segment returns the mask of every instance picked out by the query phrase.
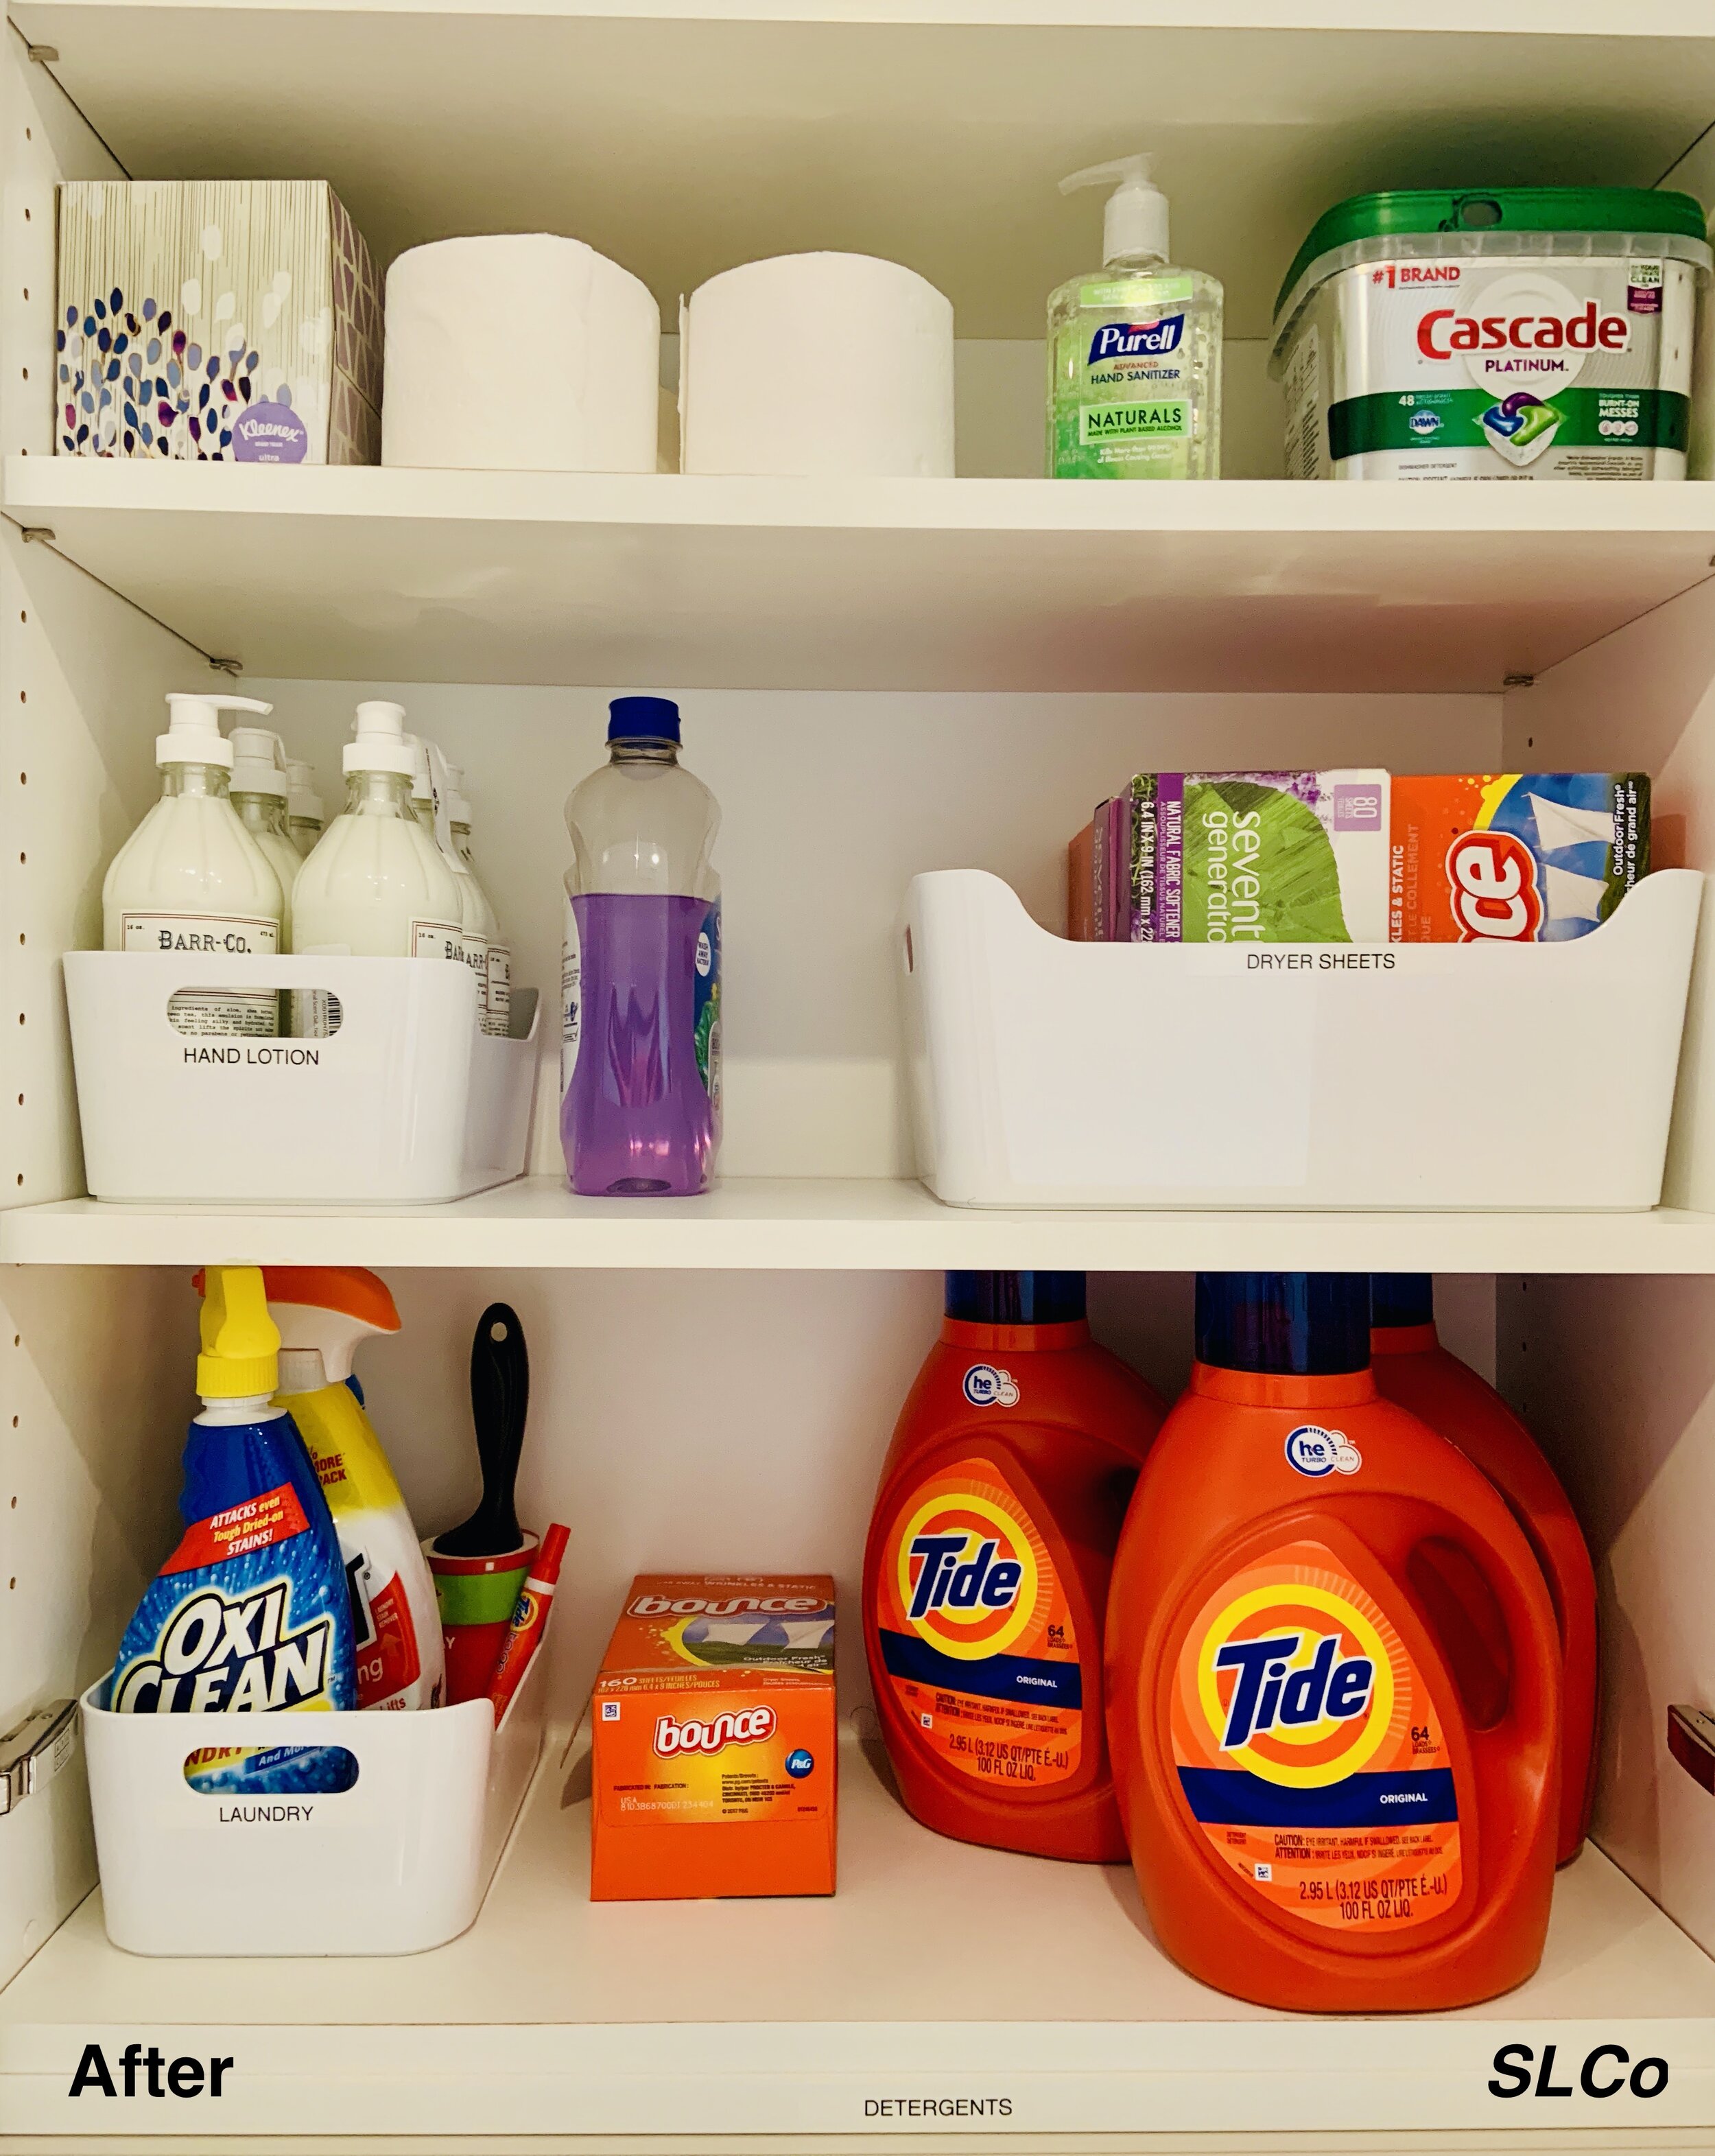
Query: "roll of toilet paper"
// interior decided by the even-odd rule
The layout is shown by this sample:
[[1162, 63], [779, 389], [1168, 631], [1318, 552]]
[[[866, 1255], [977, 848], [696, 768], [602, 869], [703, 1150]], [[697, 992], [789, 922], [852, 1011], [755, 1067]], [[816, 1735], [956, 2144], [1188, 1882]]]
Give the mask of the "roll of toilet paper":
[[387, 281], [382, 441], [383, 465], [443, 468], [653, 472], [656, 469], [660, 314], [650, 291], [638, 279], [578, 240], [546, 234], [448, 239], [408, 250], [392, 263]]
[[951, 476], [954, 471], [954, 326], [951, 303], [922, 276], [894, 263], [853, 254], [816, 253], [760, 260], [717, 275], [697, 289], [684, 311], [681, 352], [682, 469], [689, 474]]

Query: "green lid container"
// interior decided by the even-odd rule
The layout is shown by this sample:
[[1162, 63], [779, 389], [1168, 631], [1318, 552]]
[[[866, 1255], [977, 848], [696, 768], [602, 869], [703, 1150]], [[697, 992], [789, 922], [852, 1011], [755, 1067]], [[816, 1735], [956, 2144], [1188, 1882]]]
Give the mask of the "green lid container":
[[1705, 211], [1694, 198], [1683, 192], [1653, 188], [1532, 187], [1528, 187], [1386, 191], [1353, 197], [1333, 207], [1318, 219], [1295, 259], [1276, 300], [1277, 321], [1306, 273], [1318, 259], [1354, 243], [1380, 237], [1464, 233], [1486, 236], [1498, 231], [1672, 235], [1703, 243], [1707, 236]]

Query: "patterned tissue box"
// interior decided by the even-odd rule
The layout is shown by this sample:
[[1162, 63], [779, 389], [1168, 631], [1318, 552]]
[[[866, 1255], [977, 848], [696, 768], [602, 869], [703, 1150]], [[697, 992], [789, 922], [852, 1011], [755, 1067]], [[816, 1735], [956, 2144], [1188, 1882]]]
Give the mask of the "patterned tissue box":
[[286, 463], [377, 464], [383, 366], [381, 285], [367, 248], [333, 190], [325, 182], [76, 182], [59, 187], [55, 449], [59, 454]]

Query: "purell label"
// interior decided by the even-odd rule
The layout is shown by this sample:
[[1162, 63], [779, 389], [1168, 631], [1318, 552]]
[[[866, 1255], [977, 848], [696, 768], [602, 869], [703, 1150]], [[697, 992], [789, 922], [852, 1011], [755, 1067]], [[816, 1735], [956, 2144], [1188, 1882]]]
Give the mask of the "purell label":
[[1182, 342], [1185, 324], [1185, 315], [1181, 312], [1146, 322], [1103, 324], [1094, 333], [1088, 352], [1088, 363], [1093, 366], [1119, 358], [1162, 355], [1175, 352]]
[[1279, 357], [1288, 393], [1287, 459], [1288, 477], [1641, 479], [1684, 475], [1697, 270], [1680, 259], [1491, 257], [1367, 264], [1339, 273], [1314, 290]]

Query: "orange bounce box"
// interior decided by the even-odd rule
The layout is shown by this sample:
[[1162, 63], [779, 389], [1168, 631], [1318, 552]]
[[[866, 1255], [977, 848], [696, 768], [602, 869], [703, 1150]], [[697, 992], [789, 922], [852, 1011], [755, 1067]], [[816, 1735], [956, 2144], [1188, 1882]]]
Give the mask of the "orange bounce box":
[[837, 1777], [833, 1580], [827, 1576], [640, 1576], [634, 1580], [593, 1690], [592, 1900], [829, 1894], [834, 1891]]

